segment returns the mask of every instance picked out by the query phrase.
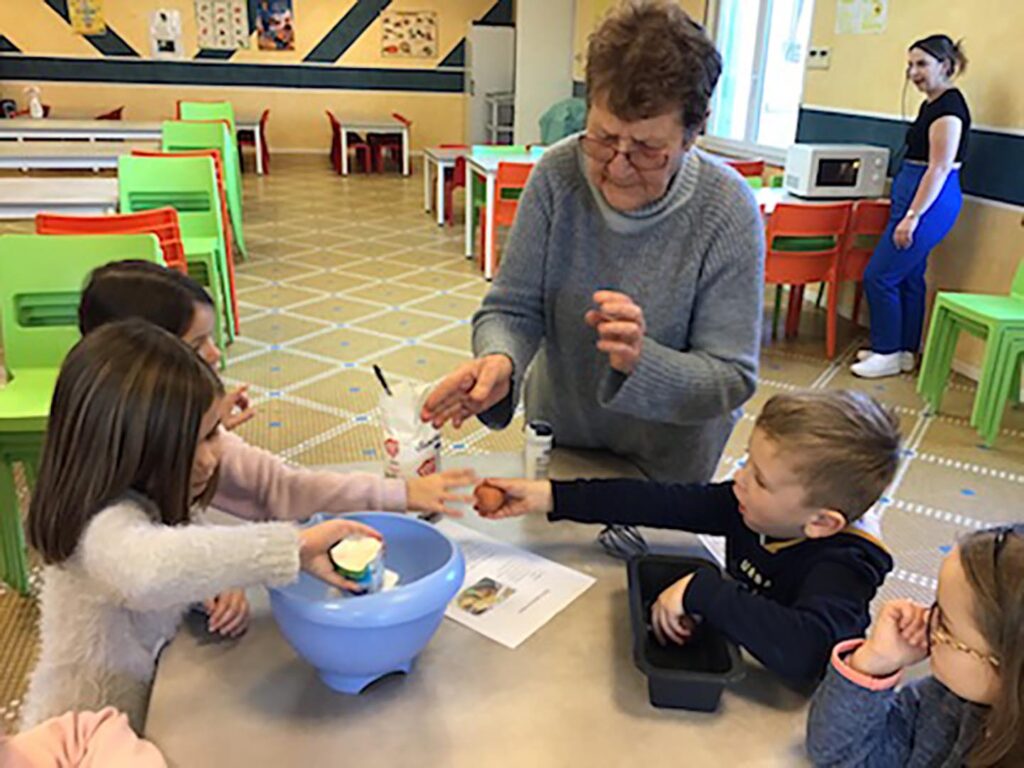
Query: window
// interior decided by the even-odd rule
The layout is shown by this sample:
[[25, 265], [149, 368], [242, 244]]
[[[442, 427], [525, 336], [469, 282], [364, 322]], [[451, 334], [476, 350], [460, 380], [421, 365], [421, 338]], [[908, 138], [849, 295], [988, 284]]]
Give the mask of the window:
[[717, 0], [716, 42], [723, 59], [723, 72], [713, 102], [708, 132], [712, 137], [768, 147], [786, 147], [794, 140], [803, 81], [804, 63], [810, 34], [813, 0]]

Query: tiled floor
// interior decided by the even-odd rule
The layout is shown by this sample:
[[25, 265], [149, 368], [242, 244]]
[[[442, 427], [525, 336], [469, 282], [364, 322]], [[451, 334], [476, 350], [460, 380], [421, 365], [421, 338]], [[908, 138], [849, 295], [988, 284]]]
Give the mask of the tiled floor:
[[[422, 209], [422, 179], [385, 176], [339, 178], [328, 171], [326, 159], [275, 157], [272, 176], [245, 176], [247, 238], [251, 257], [237, 269], [243, 334], [230, 349], [226, 380], [250, 383], [260, 414], [239, 431], [249, 440], [304, 465], [376, 459], [379, 439], [375, 409], [379, 390], [369, 366], [377, 362], [391, 378], [427, 383], [469, 357], [470, 317], [487, 288], [474, 263], [464, 259], [462, 228], [438, 228]], [[856, 331], [844, 326], [840, 339], [843, 355], [833, 364], [823, 357], [823, 315], [807, 307], [800, 339], [790, 342], [765, 341], [761, 382], [726, 450], [718, 474], [725, 477], [740, 462], [756, 413], [771, 394], [800, 387], [855, 387], [865, 389], [898, 409], [907, 439], [906, 456], [896, 483], [882, 505], [884, 535], [897, 556], [897, 570], [884, 586], [884, 595], [929, 599], [940, 558], [957, 535], [989, 523], [1024, 517], [1024, 411], [1008, 412], [997, 446], [984, 450], [967, 422], [974, 389], [960, 379], [952, 385], [940, 416], [925, 416], [910, 375], [878, 382], [856, 381], [846, 369], [859, 340]], [[36, 645], [37, 604], [0, 588], [0, 729], [14, 722]], [[474, 423], [457, 432], [445, 429], [446, 453], [519, 450], [521, 421], [509, 429], [495, 434]], [[2, 231], [26, 229], [17, 224], [3, 226]]]

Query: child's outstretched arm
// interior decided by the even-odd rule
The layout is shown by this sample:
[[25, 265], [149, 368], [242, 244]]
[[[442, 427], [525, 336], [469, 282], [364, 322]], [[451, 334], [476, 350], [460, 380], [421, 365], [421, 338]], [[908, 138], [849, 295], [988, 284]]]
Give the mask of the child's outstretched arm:
[[501, 508], [484, 516], [491, 518], [518, 516], [524, 514], [547, 514], [550, 521], [569, 520], [585, 523], [632, 525], [683, 530], [699, 533], [726, 535], [742, 524], [731, 483], [682, 485], [628, 479], [561, 482], [487, 479], [484, 483], [504, 491], [506, 501]]
[[184, 525], [171, 526], [155, 523], [138, 502], [126, 501], [111, 506], [93, 517], [80, 540], [77, 552], [83, 566], [95, 582], [104, 586], [110, 597], [131, 610], [161, 610], [193, 602], [231, 588], [287, 584], [297, 579], [300, 567], [343, 589], [354, 586], [335, 573], [326, 554], [331, 546], [346, 535], [356, 532], [380, 538], [374, 530], [350, 520], [332, 520], [301, 530], [291, 523], [277, 522], [243, 526]]
[[453, 490], [472, 483], [475, 478], [470, 470], [456, 470], [408, 480], [383, 478], [369, 473], [342, 473], [290, 467], [279, 456], [249, 444], [237, 435], [222, 431], [222, 456], [219, 469], [218, 488], [211, 505], [240, 517], [253, 520], [303, 520], [318, 512], [340, 513], [364, 510], [442, 512], [448, 514], [455, 512], [448, 504], [470, 501], [468, 497], [458, 495]]
[[807, 725], [807, 751], [815, 765], [824, 768], [880, 768], [906, 764], [914, 742], [913, 735], [920, 705], [918, 688], [909, 686], [897, 693], [895, 689], [903, 668], [923, 659], [926, 654], [926, 609], [909, 601], [887, 602], [882, 609], [867, 641], [849, 640], [838, 644], [834, 650], [830, 667], [812, 702]]

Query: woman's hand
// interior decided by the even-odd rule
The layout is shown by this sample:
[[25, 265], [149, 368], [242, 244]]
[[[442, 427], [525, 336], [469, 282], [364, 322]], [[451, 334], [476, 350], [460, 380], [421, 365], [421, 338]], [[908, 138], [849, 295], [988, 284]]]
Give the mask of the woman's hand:
[[899, 249], [905, 249], [910, 247], [913, 242], [913, 237], [918, 224], [918, 217], [904, 217], [895, 228], [892, 236], [895, 246]]
[[511, 388], [513, 368], [511, 360], [503, 354], [495, 354], [476, 359], [462, 365], [442, 380], [427, 397], [421, 413], [421, 419], [439, 428], [450, 419], [456, 429], [467, 419], [489, 409], [507, 396]]
[[642, 309], [626, 294], [612, 291], [598, 291], [592, 296], [597, 308], [587, 312], [585, 316], [586, 323], [597, 330], [598, 336], [597, 349], [609, 355], [609, 364], [616, 371], [628, 375], [634, 371], [640, 359], [646, 328]]
[[480, 516], [492, 520], [522, 516], [528, 514], [545, 514], [553, 511], [553, 499], [551, 483], [546, 480], [533, 481], [520, 479], [487, 478], [483, 484], [501, 490], [504, 494], [504, 501], [501, 507], [490, 513], [478, 512]]
[[475, 472], [469, 468], [459, 470], [450, 470], [422, 477], [406, 479], [407, 499], [407, 510], [419, 512], [441, 513], [453, 517], [462, 517], [462, 512], [449, 506], [448, 503], [472, 503], [474, 496], [451, 493], [453, 489], [471, 485], [476, 481]]
[[928, 654], [928, 608], [908, 600], [891, 600], [883, 605], [864, 644], [853, 653], [848, 662], [855, 670], [874, 677], [887, 677], [926, 658]]
[[251, 403], [248, 393], [249, 384], [244, 384], [227, 394], [223, 401], [224, 409], [221, 422], [225, 429], [232, 431], [253, 418], [256, 414], [256, 409]]
[[363, 592], [363, 587], [341, 577], [334, 568], [328, 554], [329, 550], [343, 538], [356, 534], [383, 540], [381, 535], [373, 528], [352, 520], [342, 519], [333, 519], [299, 530], [300, 548], [300, 568], [334, 586], [353, 592]]
[[244, 591], [239, 589], [224, 591], [211, 599], [204, 601], [203, 605], [208, 615], [208, 631], [226, 637], [235, 638], [244, 633], [248, 627], [249, 621], [249, 605]]

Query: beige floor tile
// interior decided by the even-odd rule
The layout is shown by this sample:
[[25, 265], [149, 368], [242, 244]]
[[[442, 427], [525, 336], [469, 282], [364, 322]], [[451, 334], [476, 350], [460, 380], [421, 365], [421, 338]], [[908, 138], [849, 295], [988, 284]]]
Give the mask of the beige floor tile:
[[398, 310], [368, 319], [355, 321], [352, 326], [375, 332], [384, 333], [404, 339], [409, 339], [419, 337], [432, 331], [438, 327], [439, 320], [434, 317], [404, 310]]
[[373, 278], [354, 273], [347, 269], [343, 271], [337, 269], [329, 271], [323, 271], [299, 279], [288, 281], [288, 285], [321, 292], [340, 293], [372, 283]]
[[301, 464], [311, 466], [381, 460], [382, 435], [379, 426], [366, 424], [354, 424], [351, 428], [320, 443], [304, 449], [293, 456], [293, 460]]
[[306, 320], [279, 314], [269, 314], [254, 320], [247, 322], [244, 328], [244, 337], [269, 344], [279, 344], [309, 334], [326, 327], [325, 323]]
[[470, 353], [472, 348], [472, 327], [468, 321], [453, 328], [439, 333], [435, 333], [424, 337], [423, 341], [433, 344], [437, 344], [461, 352]]
[[468, 360], [471, 356], [468, 350], [462, 355], [452, 352], [446, 352], [418, 345], [406, 346], [376, 358], [373, 360], [386, 371], [393, 371], [405, 377], [422, 381], [433, 381], [449, 373], [460, 364]]
[[348, 292], [350, 296], [390, 306], [399, 306], [429, 296], [432, 292], [422, 287], [415, 287], [392, 282], [378, 283]]
[[392, 347], [396, 344], [395, 340], [351, 328], [343, 328], [333, 330], [308, 340], [296, 344], [292, 347], [333, 359], [341, 363], [354, 363], [373, 353]]
[[237, 429], [237, 433], [245, 439], [275, 452], [280, 452], [322, 433], [333, 422], [341, 422], [339, 418], [286, 400], [280, 397], [267, 397], [256, 403], [256, 414], [253, 419]]
[[332, 365], [281, 350], [268, 352], [229, 366], [226, 374], [235, 380], [250, 383], [268, 390], [280, 390], [332, 369]]
[[406, 285], [413, 285], [428, 289], [434, 292], [445, 290], [453, 291], [460, 290], [462, 286], [471, 285], [477, 278], [466, 276], [459, 276], [445, 271], [433, 269], [399, 276], [397, 280]]
[[245, 303], [266, 308], [283, 308], [315, 298], [319, 295], [315, 292], [281, 284], [274, 286], [269, 286], [246, 293], [244, 297]]
[[[403, 279], [405, 275], [418, 270], [418, 268], [397, 262], [372, 259], [344, 267], [346, 272], [360, 275], [371, 278], [388, 280]], [[360, 244], [361, 249], [364, 244]]]
[[422, 301], [409, 305], [408, 309], [420, 310], [446, 316], [455, 319], [468, 319], [479, 307], [480, 301], [449, 292], [442, 292]]
[[338, 295], [332, 295], [318, 301], [302, 305], [291, 311], [304, 317], [320, 319], [336, 324], [349, 322], [373, 314], [381, 312], [384, 308], [378, 305], [356, 300], [348, 296]]
[[238, 269], [240, 275], [253, 276], [272, 281], [281, 281], [291, 278], [295, 278], [314, 273], [317, 269], [285, 261], [276, 260], [250, 265], [241, 265]]
[[374, 375], [364, 370], [347, 369], [289, 391], [290, 395], [348, 411], [354, 414], [360, 414], [373, 411], [378, 407], [381, 392], [381, 388]]

